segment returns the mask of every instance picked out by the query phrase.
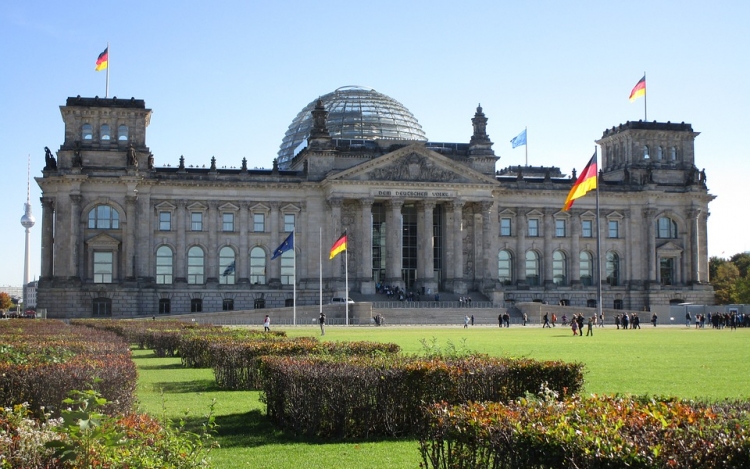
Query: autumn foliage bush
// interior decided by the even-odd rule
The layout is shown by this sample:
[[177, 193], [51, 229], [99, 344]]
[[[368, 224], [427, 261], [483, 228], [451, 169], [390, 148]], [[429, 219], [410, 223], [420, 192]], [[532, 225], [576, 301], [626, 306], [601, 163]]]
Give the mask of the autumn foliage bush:
[[419, 358], [399, 355], [385, 356], [311, 356], [303, 357], [265, 356], [260, 359], [263, 396], [269, 417], [275, 424], [295, 434], [310, 436], [344, 438], [364, 438], [372, 436], [392, 436], [415, 435], [424, 425], [423, 404], [443, 401], [458, 403], [482, 400], [507, 401], [537, 390], [545, 383], [563, 395], [579, 392], [583, 384], [582, 364], [493, 358], [481, 356]]
[[423, 466], [427, 468], [475, 468], [508, 469], [521, 467], [530, 469], [565, 468], [575, 469], [600, 468], [634, 468], [737, 469], [750, 467], [750, 406], [749, 402], [702, 403], [666, 398], [607, 396], [569, 396], [562, 400], [546, 398], [524, 398], [508, 402], [467, 403], [453, 406], [444, 402], [431, 405], [426, 410], [426, 423], [419, 435]]
[[69, 326], [60, 321], [46, 320], [9, 320], [0, 323], [0, 406], [8, 407], [26, 402], [31, 410], [39, 415], [43, 408], [54, 415], [58, 415], [63, 401], [70, 391], [87, 387], [107, 396], [109, 401], [104, 410], [109, 413], [129, 411], [133, 405], [137, 376], [136, 368], [131, 358], [129, 346], [113, 333], [74, 326]]

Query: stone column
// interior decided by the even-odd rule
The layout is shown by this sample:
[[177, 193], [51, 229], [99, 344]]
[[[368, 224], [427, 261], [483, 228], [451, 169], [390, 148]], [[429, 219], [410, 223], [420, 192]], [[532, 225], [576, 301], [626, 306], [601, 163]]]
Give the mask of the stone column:
[[41, 256], [41, 273], [40, 277], [44, 279], [48, 279], [52, 278], [54, 274], [53, 267], [53, 259], [54, 245], [53, 232], [54, 210], [54, 202], [52, 198], [48, 197], [41, 197], [41, 201], [43, 209], [42, 221]]
[[424, 201], [417, 204], [417, 220], [418, 224], [417, 228], [418, 238], [417, 243], [418, 257], [417, 261], [418, 269], [417, 287], [421, 286], [425, 287], [425, 292], [428, 288], [433, 290], [437, 285], [435, 281], [434, 268], [434, 234], [433, 230], [435, 201]]
[[360, 199], [361, 210], [360, 213], [360, 242], [361, 258], [359, 272], [361, 283], [360, 292], [364, 294], [375, 294], [374, 282], [372, 280], [372, 206], [375, 201], [371, 198]]
[[630, 285], [633, 278], [633, 258], [635, 257], [632, 246], [636, 246], [632, 243], [630, 221], [631, 215], [630, 210], [625, 210], [623, 214], [624, 216], [621, 228], [624, 231], [619, 235], [624, 237], [625, 241], [623, 249], [623, 255], [625, 259], [621, 260], [621, 266], [624, 266], [626, 272], [621, 272], [622, 285]]
[[463, 207], [465, 203], [463, 200], [455, 200], [452, 205], [453, 212], [454, 250], [453, 268], [454, 272], [454, 293], [462, 294], [466, 292], [466, 285], [464, 277], [463, 241]]
[[155, 274], [155, 269], [149, 269], [150, 262], [153, 262], [154, 256], [154, 239], [152, 225], [154, 219], [153, 214], [153, 208], [150, 201], [150, 193], [146, 190], [139, 192], [137, 199], [136, 208], [135, 246], [134, 247], [136, 275], [141, 278], [154, 278]]
[[179, 282], [184, 283], [187, 281], [186, 272], [186, 233], [189, 228], [186, 222], [186, 208], [187, 204], [186, 200], [177, 200], [176, 219], [176, 224], [177, 228], [174, 261], [174, 269], [173, 274], [175, 283]]
[[134, 263], [135, 251], [135, 241], [137, 221], [136, 216], [136, 209], [137, 195], [126, 195], [125, 199], [126, 205], [126, 215], [127, 223], [125, 231], [125, 237], [123, 245], [123, 259], [119, 264], [124, 266], [124, 271], [123, 278], [127, 280], [135, 280], [135, 267]]
[[658, 283], [656, 266], [657, 262], [655, 248], [655, 242], [656, 234], [654, 217], [657, 209], [649, 208], [643, 211], [643, 217], [646, 230], [646, 247], [647, 251], [646, 255], [647, 263], [647, 274], [646, 283]]
[[239, 212], [239, 225], [238, 229], [239, 239], [239, 252], [235, 261], [236, 262], [235, 267], [238, 283], [249, 284], [249, 253], [248, 249], [249, 213], [249, 204], [241, 202]]
[[570, 283], [572, 286], [579, 287], [581, 286], [580, 277], [580, 256], [581, 252], [580, 245], [581, 225], [580, 216], [580, 212], [576, 210], [571, 210], [570, 212], [571, 216], [569, 220], [570, 226], [570, 253], [571, 258], [570, 269]]
[[[331, 213], [331, 222], [329, 226], [329, 234], [328, 239], [330, 242], [330, 247], [340, 237], [343, 232], [341, 228], [341, 208], [343, 202], [341, 198], [335, 197], [328, 200]], [[331, 268], [331, 278], [336, 279], [343, 279], [344, 275], [341, 257], [342, 254], [338, 254], [334, 259], [329, 261]], [[324, 257], [326, 253], [324, 249]]]
[[492, 250], [491, 221], [491, 215], [494, 209], [494, 203], [491, 201], [482, 201], [480, 205], [482, 225], [482, 239], [481, 250], [476, 260], [478, 279], [481, 279], [483, 287], [491, 287], [493, 277], [490, 267], [493, 263], [490, 261], [493, 260], [496, 266], [497, 261], [496, 253]]
[[516, 273], [515, 275], [517, 282], [526, 283], [526, 271], [525, 267], [526, 245], [526, 235], [527, 231], [526, 218], [525, 214], [522, 214], [522, 208], [518, 207], [516, 210], [515, 224], [516, 236], [516, 256], [514, 265]]
[[558, 209], [545, 208], [544, 211], [543, 225], [542, 227], [543, 231], [544, 243], [542, 265], [542, 271], [543, 279], [540, 279], [540, 285], [547, 287], [553, 285], [553, 234], [555, 230], [553, 215]]
[[208, 206], [206, 219], [208, 231], [207, 261], [205, 266], [206, 272], [206, 283], [210, 282], [214, 282], [218, 283], [218, 255], [218, 232], [222, 229], [221, 215], [218, 207], [219, 203], [215, 201], [209, 201]]
[[645, 218], [639, 206], [633, 206], [630, 210], [630, 217], [626, 218], [629, 228], [626, 232], [628, 237], [627, 243], [631, 246], [629, 252], [631, 253], [630, 258], [631, 269], [629, 274], [632, 285], [643, 285], [644, 281], [647, 277], [645, 265], [647, 255], [644, 237], [645, 231], [643, 225]]
[[269, 285], [280, 286], [280, 259], [270, 260], [273, 255], [273, 251], [280, 245], [279, 230], [280, 232], [279, 212], [280, 204], [277, 202], [271, 202], [270, 205], [270, 244], [268, 247], [270, 254], [268, 264], [268, 276], [267, 281]]
[[71, 202], [70, 207], [70, 227], [69, 254], [68, 277], [79, 278], [86, 278], [85, 269], [82, 270], [81, 265], [83, 261], [79, 255], [80, 251], [81, 238], [80, 234], [81, 214], [81, 208], [82, 196], [79, 194], [73, 194], [69, 196]]
[[701, 283], [702, 279], [700, 274], [701, 270], [700, 261], [700, 228], [699, 223], [701, 211], [700, 209], [691, 209], [687, 213], [688, 217], [690, 241], [689, 245], [691, 251], [689, 259], [689, 265], [684, 275], [684, 281], [687, 283]]
[[402, 218], [401, 211], [404, 201], [402, 200], [390, 200], [387, 205], [386, 240], [386, 283], [393, 286], [398, 285], [403, 287], [404, 283], [401, 277], [403, 248], [402, 227]]

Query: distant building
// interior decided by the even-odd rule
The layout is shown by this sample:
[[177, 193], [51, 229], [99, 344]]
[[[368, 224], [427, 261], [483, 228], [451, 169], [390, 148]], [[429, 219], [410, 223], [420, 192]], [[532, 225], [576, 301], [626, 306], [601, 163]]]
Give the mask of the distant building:
[[23, 306], [27, 309], [35, 309], [37, 301], [37, 292], [38, 282], [34, 281], [27, 284], [26, 291], [26, 304]]
[[[417, 292], [480, 292], [499, 305], [525, 300], [580, 306], [596, 306], [596, 214], [593, 194], [577, 201], [570, 212], [560, 211], [574, 178], [553, 167], [510, 166], [499, 172], [482, 107], [478, 107], [467, 129], [468, 143], [440, 143], [427, 140], [415, 117], [400, 103], [373, 90], [349, 87], [336, 90], [307, 105], [290, 126], [272, 169], [247, 169], [246, 160], [188, 164], [182, 158], [158, 169], [145, 139], [152, 112], [141, 99], [69, 98], [61, 110], [66, 132], [56, 157], [49, 155], [42, 176], [36, 179], [42, 191], [42, 273], [38, 283], [38, 307], [47, 309], [49, 317], [127, 316], [248, 309], [289, 305], [295, 281], [298, 305], [318, 303], [319, 259], [323, 251], [324, 297], [344, 296], [344, 254], [330, 261], [326, 255], [332, 243], [346, 230], [350, 291], [373, 295], [378, 284], [396, 285]], [[714, 197], [707, 192], [705, 172], [695, 167], [694, 140], [698, 134], [689, 124], [629, 122], [605, 131], [601, 137], [600, 182], [603, 306], [633, 309], [684, 302], [713, 304], [713, 289], [708, 283], [707, 228], [708, 204]], [[271, 261], [272, 253], [294, 231], [294, 249]], [[590, 155], [583, 155], [569, 165], [584, 165]]]

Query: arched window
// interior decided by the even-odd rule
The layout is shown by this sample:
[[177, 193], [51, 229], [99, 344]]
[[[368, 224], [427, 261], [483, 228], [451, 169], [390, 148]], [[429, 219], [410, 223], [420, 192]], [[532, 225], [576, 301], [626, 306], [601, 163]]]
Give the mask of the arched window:
[[508, 285], [512, 283], [512, 257], [510, 252], [506, 250], [501, 250], [498, 254], [498, 280], [503, 284]]
[[553, 253], [553, 283], [558, 286], [567, 285], [567, 259], [564, 253], [558, 250]]
[[615, 286], [619, 285], [619, 255], [613, 252], [608, 252], [606, 256], [606, 269], [607, 283], [611, 286]]
[[292, 285], [295, 280], [294, 263], [295, 263], [294, 254], [294, 250], [289, 250], [284, 252], [281, 256], [280, 280], [282, 285]]
[[251, 284], [266, 285], [266, 252], [260, 247], [256, 247], [251, 250], [250, 257], [250, 280]]
[[221, 274], [220, 279], [220, 284], [224, 284], [231, 285], [235, 283], [236, 266], [235, 259], [235, 252], [231, 247], [225, 246], [219, 251], [219, 267]]
[[671, 219], [667, 217], [662, 217], [657, 220], [657, 237], [665, 239], [674, 239], [678, 237], [678, 233], [677, 226], [676, 222]]
[[110, 126], [107, 124], [103, 124], [100, 128], [100, 140], [103, 141], [109, 141], [111, 137], [110, 132]]
[[644, 159], [648, 159], [650, 158], [649, 153], [649, 147], [646, 145], [644, 145], [643, 150], [643, 157]]
[[540, 281], [539, 276], [539, 258], [538, 254], [534, 251], [528, 251], [526, 254], [525, 265], [526, 283], [531, 286], [538, 286]]
[[93, 136], [93, 127], [89, 124], [84, 124], [82, 127], [82, 139], [85, 140], [92, 140]]
[[671, 161], [675, 161], [677, 159], [676, 156], [676, 149], [673, 145], [670, 149], [670, 159]]
[[118, 128], [118, 141], [127, 141], [129, 136], [128, 133], [128, 127], [125, 125], [120, 125]]
[[204, 267], [205, 261], [203, 249], [197, 246], [192, 246], [188, 252], [188, 273], [187, 278], [188, 284], [204, 284]]
[[115, 209], [107, 205], [98, 205], [90, 210], [88, 217], [88, 229], [119, 229], [119, 214]]
[[173, 284], [173, 252], [171, 248], [167, 246], [160, 246], [156, 252], [156, 284]]
[[661, 161], [663, 158], [663, 149], [660, 145], [658, 148], [657, 146], [657, 160]]
[[591, 286], [593, 283], [593, 257], [590, 252], [582, 251], [579, 256], [579, 263], [580, 281], [583, 286]]

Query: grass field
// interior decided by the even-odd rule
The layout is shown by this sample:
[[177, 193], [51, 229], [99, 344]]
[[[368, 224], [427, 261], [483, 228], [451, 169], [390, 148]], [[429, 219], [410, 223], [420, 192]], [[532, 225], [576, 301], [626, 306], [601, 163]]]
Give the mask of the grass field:
[[[596, 328], [593, 337], [573, 337], [569, 328], [512, 327], [508, 329], [484, 326], [466, 329], [459, 327], [328, 327], [325, 340], [368, 340], [398, 343], [406, 354], [424, 352], [423, 341], [445, 350], [451, 343], [455, 347], [499, 356], [526, 357], [543, 360], [554, 359], [583, 362], [586, 370], [585, 393], [620, 393], [669, 395], [693, 399], [750, 399], [750, 329], [701, 330], [675, 326], [654, 328], [650, 325], [640, 330], [616, 330], [612, 327]], [[373, 468], [418, 468], [420, 460], [417, 441], [413, 440], [334, 443], [293, 438], [275, 430], [265, 420], [258, 392], [221, 391], [215, 386], [211, 369], [182, 369], [178, 358], [156, 358], [150, 351], [134, 350], [134, 357], [139, 369], [138, 397], [143, 410], [156, 415], [166, 415], [174, 420], [184, 418], [190, 429], [199, 425], [214, 399], [220, 449], [212, 451], [211, 456], [216, 468]], [[319, 331], [312, 327], [287, 328], [289, 336], [319, 335]]]

